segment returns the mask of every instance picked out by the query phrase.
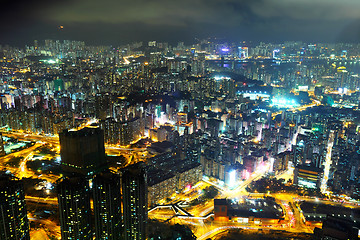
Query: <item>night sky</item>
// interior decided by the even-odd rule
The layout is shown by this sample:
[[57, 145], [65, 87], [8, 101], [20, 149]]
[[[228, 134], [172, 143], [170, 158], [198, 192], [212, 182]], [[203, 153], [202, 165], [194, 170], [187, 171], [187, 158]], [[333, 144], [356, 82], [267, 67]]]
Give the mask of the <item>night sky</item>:
[[[217, 37], [227, 39], [231, 41], [280, 42], [291, 40], [300, 40], [310, 42], [360, 42], [360, 0], [177, 0], [45, 0], [5, 0], [1, 6], [0, 21], [0, 44], [19, 46], [26, 44], [32, 44], [33, 40], [58, 39], [83, 40], [88, 44], [117, 45], [134, 41], [147, 41], [151, 40], [164, 41], [172, 43], [180, 41], [191, 43], [197, 38]], [[58, 29], [61, 24], [64, 29]]]

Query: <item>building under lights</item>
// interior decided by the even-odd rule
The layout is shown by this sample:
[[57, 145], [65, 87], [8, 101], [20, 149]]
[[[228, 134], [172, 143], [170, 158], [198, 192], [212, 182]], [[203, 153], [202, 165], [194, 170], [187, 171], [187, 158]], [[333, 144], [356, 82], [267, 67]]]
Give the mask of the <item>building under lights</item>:
[[196, 162], [189, 164], [187, 164], [184, 166], [177, 170], [177, 190], [180, 191], [184, 189], [185, 187], [194, 185], [201, 180], [202, 176], [202, 171], [201, 164]]
[[0, 156], [2, 156], [6, 155], [5, 148], [4, 149], [4, 144], [2, 136], [2, 133], [0, 133]]
[[60, 219], [61, 233], [61, 239], [78, 239], [87, 240], [93, 239], [92, 231], [91, 226], [91, 214], [90, 199], [91, 195], [88, 181], [82, 177], [77, 177], [72, 177], [64, 178], [60, 180], [57, 187]]
[[316, 189], [320, 188], [320, 187], [323, 171], [322, 169], [312, 166], [303, 165], [299, 165], [295, 167], [294, 176], [294, 184], [308, 188]]
[[96, 239], [103, 239], [114, 240], [121, 239], [122, 229], [121, 201], [121, 188], [120, 179], [119, 175], [109, 172], [103, 172], [96, 175], [93, 180], [93, 201], [94, 205], [95, 227], [95, 235]]
[[104, 130], [104, 134], [105, 142], [108, 144], [114, 145], [118, 144], [122, 146], [128, 145], [132, 142], [135, 141], [144, 135], [145, 127], [145, 122], [143, 118], [136, 117], [130, 120], [124, 121], [118, 121], [113, 118], [107, 118], [100, 121], [100, 128]]
[[85, 175], [91, 175], [99, 171], [106, 166], [106, 162], [105, 155], [104, 136], [104, 132], [99, 128], [84, 128], [82, 129], [73, 131], [71, 130], [65, 130], [59, 134], [60, 146], [61, 162], [62, 168], [65, 173], [79, 173]]
[[137, 163], [122, 169], [122, 185], [124, 221], [124, 230], [125, 240], [145, 240], [147, 236], [146, 230], [147, 222], [147, 209], [148, 205], [147, 196], [147, 176], [146, 172], [141, 163]]
[[25, 196], [24, 189], [22, 181], [10, 175], [5, 175], [0, 175], [0, 240], [30, 240], [29, 229], [29, 224], [27, 216], [27, 212], [25, 202]]
[[156, 169], [153, 170], [148, 172], [148, 205], [151, 206], [155, 205], [158, 201], [175, 193], [177, 188], [178, 183], [176, 175], [175, 175], [171, 173]]
[[273, 224], [280, 223], [284, 218], [284, 214], [281, 206], [276, 203], [274, 199], [270, 198], [262, 199], [245, 199], [247, 198], [239, 200], [221, 199], [214, 199], [214, 217], [215, 221], [227, 221], [243, 223], [249, 223], [251, 222], [257, 224], [264, 223]]

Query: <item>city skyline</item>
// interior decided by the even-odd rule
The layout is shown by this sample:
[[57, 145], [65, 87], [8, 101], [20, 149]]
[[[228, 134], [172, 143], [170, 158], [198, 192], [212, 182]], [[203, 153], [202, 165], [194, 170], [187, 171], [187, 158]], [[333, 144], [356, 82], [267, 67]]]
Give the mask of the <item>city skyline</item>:
[[6, 2], [7, 13], [0, 15], [0, 232], [6, 239], [123, 239], [127, 240], [158, 239], [218, 240], [239, 239], [360, 239], [360, 51], [358, 10], [360, 2], [352, 0], [339, 1], [331, 0], [239, 0], [155, 1], [135, 0], [130, 2], [107, 0], [101, 2], [80, 0], [53, 3], [43, 0]]

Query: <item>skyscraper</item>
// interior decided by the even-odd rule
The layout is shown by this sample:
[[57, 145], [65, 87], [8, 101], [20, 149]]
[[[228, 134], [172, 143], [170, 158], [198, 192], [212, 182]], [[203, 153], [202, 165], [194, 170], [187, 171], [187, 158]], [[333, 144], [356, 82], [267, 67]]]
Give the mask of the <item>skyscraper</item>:
[[59, 134], [61, 150], [60, 149], [61, 157], [62, 169], [66, 172], [70, 173], [74, 172], [86, 175], [91, 175], [95, 173], [100, 171], [106, 164], [105, 154], [104, 139], [104, 135], [103, 131], [99, 128], [85, 128], [75, 131], [69, 130], [65, 130]]
[[86, 179], [82, 177], [73, 176], [61, 179], [57, 187], [60, 219], [61, 231], [61, 239], [79, 239], [84, 240], [89, 239], [93, 239], [91, 228], [91, 221], [90, 192], [89, 183]]
[[0, 156], [2, 156], [6, 155], [5, 148], [4, 150], [4, 145], [2, 135], [2, 133], [0, 133]]
[[94, 204], [95, 226], [95, 233], [96, 239], [100, 239], [115, 240], [121, 239], [122, 227], [121, 204], [121, 192], [120, 177], [116, 174], [109, 172], [105, 172], [95, 176], [93, 180], [93, 200]]
[[30, 240], [29, 229], [29, 225], [26, 208], [25, 201], [25, 195], [22, 181], [18, 179], [13, 176], [3, 174], [5, 175], [0, 175], [0, 240]]
[[124, 230], [125, 240], [141, 240], [146, 239], [147, 212], [147, 195], [146, 172], [141, 163], [136, 163], [138, 164], [131, 165], [127, 167], [122, 170], [122, 186], [123, 200], [124, 222]]

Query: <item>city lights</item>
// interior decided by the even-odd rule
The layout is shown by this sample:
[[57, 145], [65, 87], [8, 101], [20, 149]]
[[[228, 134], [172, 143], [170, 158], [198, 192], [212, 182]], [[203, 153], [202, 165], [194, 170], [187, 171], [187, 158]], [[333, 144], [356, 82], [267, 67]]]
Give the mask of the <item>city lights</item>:
[[232, 188], [236, 185], [237, 175], [236, 170], [231, 170], [229, 173], [229, 179], [227, 185], [231, 188]]
[[[164, 238], [162, 232], [172, 233], [174, 226], [185, 229], [176, 238], [188, 239], [183, 233], [190, 233], [198, 239], [226, 237], [229, 229], [240, 228], [245, 234], [263, 229], [262, 233], [274, 239], [274, 234], [313, 234], [315, 228], [328, 228], [327, 221], [337, 221], [340, 216], [349, 221], [351, 228], [360, 206], [360, 174], [357, 167], [360, 158], [359, 145], [359, 117], [360, 61], [356, 44], [310, 44], [298, 41], [279, 43], [216, 40], [209, 38], [190, 43], [169, 43], [156, 40], [107, 46], [93, 46], [81, 41], [48, 39], [34, 41], [23, 48], [0, 45], [0, 181], [14, 181], [19, 194], [10, 193], [1, 197], [12, 203], [14, 195], [18, 204], [12, 206], [22, 217], [23, 229], [16, 229], [36, 239], [79, 239], [100, 238], [119, 239], [132, 232], [136, 237], [127, 235], [126, 239]], [[0, 193], [8, 191], [7, 184], [0, 184]], [[157, 224], [166, 231], [152, 232]], [[0, 234], [6, 231], [0, 225]]]
[[274, 106], [276, 106], [280, 108], [293, 108], [298, 106], [300, 105], [296, 102], [297, 101], [293, 99], [279, 98], [272, 98], [271, 100], [271, 104]]

